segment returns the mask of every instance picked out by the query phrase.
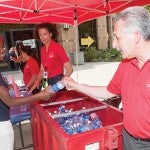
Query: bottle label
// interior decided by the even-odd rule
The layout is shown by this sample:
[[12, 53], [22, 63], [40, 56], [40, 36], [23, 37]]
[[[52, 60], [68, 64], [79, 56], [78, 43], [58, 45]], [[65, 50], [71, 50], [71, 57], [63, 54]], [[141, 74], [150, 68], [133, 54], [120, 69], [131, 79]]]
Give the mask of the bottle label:
[[46, 88], [48, 85], [48, 80], [47, 82], [48, 78], [48, 72], [46, 71], [44, 71], [43, 75], [42, 86], [42, 90]]
[[48, 86], [47, 80], [45, 79], [43, 79], [42, 83], [42, 87], [45, 88]]

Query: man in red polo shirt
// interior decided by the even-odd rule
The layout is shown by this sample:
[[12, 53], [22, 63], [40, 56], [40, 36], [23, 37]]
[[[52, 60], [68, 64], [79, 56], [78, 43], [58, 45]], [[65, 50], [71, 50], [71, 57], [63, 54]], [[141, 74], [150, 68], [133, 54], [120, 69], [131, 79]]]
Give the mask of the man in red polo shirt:
[[99, 86], [95, 87], [76, 83], [72, 79], [68, 78], [64, 79], [64, 83], [70, 87], [74, 89], [94, 97], [103, 98], [110, 98], [114, 96], [121, 95], [122, 99], [123, 107], [123, 123], [124, 127], [123, 132], [123, 150], [150, 150], [150, 15], [143, 7], [135, 6], [136, 7], [131, 7], [124, 10], [115, 16], [114, 21], [114, 34], [113, 47], [121, 51], [122, 57], [124, 59], [120, 64], [114, 76], [108, 85], [109, 86]]

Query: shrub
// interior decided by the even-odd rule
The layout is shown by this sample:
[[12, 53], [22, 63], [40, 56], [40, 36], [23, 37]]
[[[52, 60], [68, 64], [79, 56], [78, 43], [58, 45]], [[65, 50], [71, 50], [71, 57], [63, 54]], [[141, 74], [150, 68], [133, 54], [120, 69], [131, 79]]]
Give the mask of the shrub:
[[120, 61], [122, 60], [120, 51], [117, 50], [112, 48], [110, 49], [106, 48], [108, 49], [102, 49], [98, 50], [97, 51], [95, 47], [88, 47], [90, 48], [86, 48], [84, 51], [85, 62], [99, 62], [97, 61], [105, 62]]
[[86, 48], [86, 50], [84, 52], [84, 57], [86, 58], [84, 58], [86, 62], [97, 62], [99, 60], [97, 51], [95, 47], [88, 47], [90, 48]]
[[120, 51], [117, 50], [112, 48], [110, 49], [106, 48], [108, 49], [102, 49], [97, 51], [99, 56], [97, 57], [99, 57], [99, 61], [110, 62], [111, 61], [115, 61], [113, 62], [117, 61], [121, 61], [122, 59]]

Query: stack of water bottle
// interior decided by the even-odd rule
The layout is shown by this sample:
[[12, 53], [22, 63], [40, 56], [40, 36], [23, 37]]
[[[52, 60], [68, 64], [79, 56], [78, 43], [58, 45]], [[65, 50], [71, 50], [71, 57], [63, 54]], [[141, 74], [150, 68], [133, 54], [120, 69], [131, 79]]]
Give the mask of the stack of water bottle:
[[[64, 130], [66, 132], [71, 135], [72, 135], [83, 132], [95, 129], [102, 127], [102, 123], [98, 116], [95, 112], [81, 112], [83, 113], [76, 114], [60, 117], [55, 118], [55, 119]], [[51, 114], [53, 117], [53, 114], [59, 114], [71, 112], [68, 114], [72, 114], [70, 113], [74, 111], [72, 109], [68, 110], [65, 107], [65, 105], [63, 105], [59, 107], [57, 111], [53, 111], [55, 112]], [[81, 109], [85, 109], [85, 107], [84, 107]]]

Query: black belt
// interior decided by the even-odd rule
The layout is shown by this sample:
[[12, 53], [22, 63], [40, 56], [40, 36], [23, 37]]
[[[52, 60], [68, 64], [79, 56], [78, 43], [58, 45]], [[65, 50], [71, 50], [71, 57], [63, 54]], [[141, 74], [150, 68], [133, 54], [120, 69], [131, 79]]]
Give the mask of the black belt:
[[141, 138], [133, 137], [135, 140], [139, 141], [143, 141], [150, 142], [150, 138], [145, 139]]
[[62, 74], [58, 74], [60, 75], [56, 75], [55, 77], [48, 78], [48, 83], [49, 85], [53, 85], [62, 79], [64, 75]]
[[137, 137], [132, 136], [124, 127], [125, 132], [129, 135], [135, 140], [140, 141], [150, 142], [150, 138], [145, 138], [145, 139]]

